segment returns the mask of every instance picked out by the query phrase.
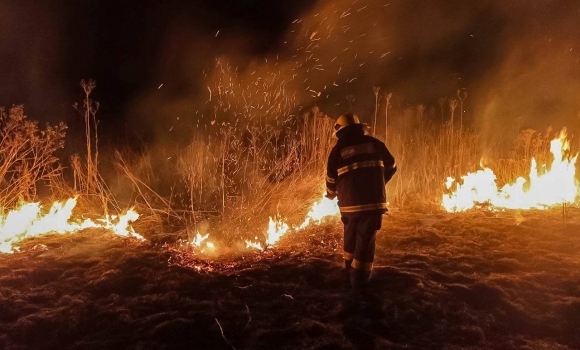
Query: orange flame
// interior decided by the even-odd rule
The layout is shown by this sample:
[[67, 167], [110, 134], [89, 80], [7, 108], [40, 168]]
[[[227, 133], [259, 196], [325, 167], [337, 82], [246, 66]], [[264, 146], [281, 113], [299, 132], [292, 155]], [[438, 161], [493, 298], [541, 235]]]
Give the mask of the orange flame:
[[[320, 225], [325, 217], [336, 216], [339, 212], [337, 199], [330, 199], [324, 196], [321, 200], [313, 204], [304, 221], [300, 226], [294, 226], [290, 229], [289, 225], [285, 223], [279, 215], [274, 218], [270, 217], [266, 241], [266, 246], [269, 247], [273, 246], [281, 237], [289, 232], [296, 232], [304, 229], [314, 224]], [[264, 247], [259, 243], [246, 240], [246, 248], [251, 248], [263, 251]]]
[[458, 212], [467, 210], [479, 205], [484, 204], [492, 207], [508, 209], [544, 209], [563, 203], [574, 203], [580, 194], [580, 190], [575, 174], [575, 165], [578, 154], [571, 157], [569, 154], [570, 146], [566, 136], [566, 131], [562, 130], [559, 137], [551, 141], [550, 150], [554, 157], [550, 167], [546, 172], [539, 174], [536, 160], [532, 158], [528, 181], [524, 177], [520, 177], [512, 184], [507, 184], [498, 190], [498, 186], [496, 182], [496, 176], [491, 169], [487, 168], [462, 176], [462, 184], [451, 177], [447, 179], [446, 186], [449, 191], [455, 183], [455, 190], [448, 194], [443, 194], [442, 205], [448, 212]]
[[12, 253], [19, 249], [15, 245], [19, 242], [27, 238], [39, 236], [50, 233], [66, 234], [76, 232], [88, 228], [104, 228], [110, 230], [117, 235], [136, 238], [140, 240], [145, 240], [142, 236], [136, 233], [131, 226], [130, 223], [138, 219], [139, 214], [130, 208], [126, 214], [118, 216], [113, 214], [112, 216], [106, 215], [104, 219], [99, 219], [97, 223], [89, 219], [82, 221], [71, 221], [72, 212], [77, 203], [77, 198], [71, 198], [63, 202], [54, 202], [47, 214], [42, 214], [42, 206], [38, 203], [27, 203], [5, 215], [0, 215], [0, 253]]
[[[264, 249], [261, 244], [257, 242], [253, 242], [249, 240], [247, 240], [245, 241], [246, 245], [246, 248], [251, 248], [256, 249], [261, 251], [265, 250]], [[256, 239], [258, 238], [256, 237], [255, 237]]]
[[[198, 231], [196, 235], [190, 243], [191, 246], [198, 248], [203, 248], [202, 243], [206, 242], [205, 243], [205, 247], [211, 250], [212, 252], [215, 248], [215, 246], [212, 242], [206, 241], [209, 237], [209, 233], [203, 236]], [[204, 252], [204, 249], [201, 249], [201, 252]]]
[[335, 216], [339, 214], [338, 199], [330, 199], [324, 196], [320, 201], [314, 203], [305, 220], [298, 228], [298, 231], [307, 227], [313, 222], [318, 225], [320, 225], [323, 219], [329, 216]]
[[275, 220], [271, 217], [269, 218], [269, 222], [267, 234], [266, 245], [270, 246], [274, 245], [282, 236], [288, 232], [289, 227], [278, 215]]

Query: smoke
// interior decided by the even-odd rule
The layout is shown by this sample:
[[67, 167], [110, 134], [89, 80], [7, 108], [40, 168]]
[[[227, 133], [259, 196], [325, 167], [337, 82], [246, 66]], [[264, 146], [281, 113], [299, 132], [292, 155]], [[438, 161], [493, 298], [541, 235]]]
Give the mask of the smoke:
[[578, 127], [578, 84], [579, 4], [571, 1], [525, 2], [483, 1], [478, 2], [444, 1], [393, 1], [389, 2], [359, 1], [323, 2], [303, 20], [303, 29], [319, 42], [305, 46], [316, 55], [316, 63], [325, 70], [308, 72], [307, 78], [325, 90], [323, 98], [317, 101], [325, 110], [336, 114], [351, 108], [344, 97], [353, 94], [355, 100], [351, 107], [368, 119], [374, 108], [371, 86], [381, 86], [383, 92], [392, 92], [405, 99], [406, 106], [423, 103], [436, 108], [436, 100], [441, 97], [454, 98], [458, 89], [469, 93], [465, 109], [466, 122], [482, 130], [484, 144], [493, 144], [502, 129], [517, 130], [530, 127], [544, 129], [551, 125], [558, 126], [566, 125]]
[[[319, 1], [308, 11], [298, 15], [291, 21], [273, 49], [260, 53], [254, 50], [256, 37], [243, 30], [216, 31], [215, 37], [196, 37], [188, 23], [173, 26], [166, 42], [161, 66], [162, 76], [181, 76], [177, 81], [173, 80], [170, 87], [159, 81], [159, 88], [146, 93], [133, 102], [131, 112], [135, 119], [143, 120], [145, 115], [157, 129], [156, 138], [176, 137], [176, 128], [182, 132], [207, 128], [209, 122], [235, 122], [241, 119], [258, 119], [272, 122], [301, 113], [318, 104], [326, 114], [334, 115], [351, 108], [363, 116], [367, 115], [373, 98], [370, 87], [377, 85], [398, 93], [411, 101], [423, 102], [437, 91], [440, 95], [442, 88], [453, 92], [457, 85], [444, 51], [451, 36], [461, 34], [474, 19], [473, 7], [461, 6], [457, 8], [443, 2], [426, 5], [422, 2], [342, 1]], [[229, 48], [214, 56], [215, 47]], [[429, 59], [438, 55], [442, 56], [436, 63]], [[195, 38], [196, 44], [187, 45], [189, 38]]]
[[[257, 99], [258, 94], [270, 93], [263, 84], [267, 80], [270, 88], [280, 85], [286, 86], [282, 74], [272, 78], [286, 62], [275, 62], [278, 55], [283, 51], [283, 36], [287, 27], [296, 16], [307, 9], [311, 2], [297, 1], [280, 3], [255, 1], [253, 5], [236, 5], [238, 12], [218, 1], [213, 8], [207, 4], [196, 8], [195, 13], [174, 17], [166, 29], [158, 56], [158, 70], [152, 77], [153, 83], [130, 103], [127, 110], [130, 121], [140, 129], [136, 133], [148, 135], [155, 140], [186, 140], [192, 133], [206, 130], [217, 122], [235, 122], [243, 111], [245, 120], [260, 113], [248, 113], [247, 108], [254, 110], [263, 108], [266, 101]], [[225, 93], [223, 83], [230, 87], [229, 93]]]
[[[515, 9], [519, 15], [509, 12], [511, 25], [501, 33], [500, 42], [504, 54], [501, 61], [497, 62], [484, 77], [473, 84], [476, 97], [472, 105], [476, 119], [476, 124], [483, 132], [485, 145], [491, 145], [501, 140], [502, 132], [532, 128], [542, 132], [551, 127], [557, 130], [566, 126], [576, 133], [580, 132], [580, 28], [578, 24], [580, 20], [580, 5], [576, 2], [562, 1], [535, 2], [529, 6], [523, 4]], [[507, 12], [514, 9], [509, 8], [501, 9]]]
[[493, 144], [498, 128], [558, 128], [563, 125], [579, 128], [580, 4], [571, 0], [536, 1], [502, 0], [388, 0], [248, 1], [241, 4], [224, 1], [186, 3], [174, 0], [161, 7], [152, 1], [124, 2], [103, 1], [92, 7], [89, 0], [72, 4], [59, 1], [47, 6], [23, 0], [2, 2], [0, 9], [0, 60], [3, 65], [0, 75], [0, 104], [24, 103], [33, 118], [49, 118], [69, 121], [74, 113], [70, 105], [80, 98], [78, 82], [81, 78], [94, 78], [97, 82], [94, 98], [101, 102], [102, 130], [115, 134], [124, 128], [129, 138], [176, 140], [219, 123], [234, 123], [249, 119], [277, 123], [317, 105], [332, 117], [351, 108], [368, 122], [374, 110], [373, 86], [381, 86], [381, 94], [390, 92], [402, 99], [402, 107], [422, 104], [439, 110], [437, 99], [455, 97], [459, 88], [468, 93], [464, 110], [465, 123], [484, 131], [486, 144]]
[[482, 130], [487, 144], [492, 142], [499, 126], [513, 126], [517, 129], [532, 127], [542, 129], [551, 126], [573, 125], [577, 128], [579, 105], [580, 4], [572, 1], [511, 1], [482, 1], [476, 2], [454, 1], [346, 1], [323, 1], [307, 15], [295, 31], [303, 33], [294, 43], [297, 51], [305, 51], [313, 55], [303, 75], [313, 90], [322, 92], [322, 97], [315, 100], [324, 110], [336, 114], [351, 108], [344, 96], [355, 95], [352, 108], [368, 119], [374, 108], [371, 86], [381, 86], [383, 92], [392, 92], [404, 98], [407, 105], [423, 103], [434, 108], [439, 97], [454, 98], [458, 89], [468, 92], [465, 108], [466, 122]]
[[[136, 105], [149, 106], [153, 100], [161, 103], [155, 108], [162, 120], [174, 119], [165, 126], [165, 133], [172, 128], [193, 126], [207, 128], [208, 122], [234, 122], [242, 118], [260, 118], [270, 121], [303, 112], [316, 105], [332, 117], [351, 108], [369, 122], [374, 108], [373, 86], [381, 86], [381, 93], [392, 92], [403, 99], [403, 107], [422, 103], [439, 111], [437, 100], [442, 97], [455, 98], [459, 88], [468, 93], [464, 110], [465, 123], [483, 131], [483, 143], [492, 145], [502, 133], [497, 130], [518, 131], [525, 128], [545, 129], [550, 126], [559, 127], [565, 125], [577, 127], [580, 89], [579, 79], [580, 23], [578, 2], [562, 0], [548, 2], [540, 1], [428, 1], [324, 0], [298, 16], [291, 22], [275, 48], [265, 52], [249, 50], [255, 37], [241, 30], [234, 34], [221, 32], [216, 38], [207, 38], [201, 46], [207, 48], [172, 58], [178, 60], [170, 67], [180, 67], [184, 78], [181, 92], [170, 91], [171, 101], [166, 104], [149, 96]], [[273, 89], [283, 86], [288, 108], [270, 108], [274, 103], [266, 96], [264, 81], [268, 80]], [[204, 62], [205, 67], [192, 57], [210, 51], [217, 41], [220, 46], [232, 48]], [[186, 35], [169, 41], [168, 52], [176, 52], [175, 48], [185, 41]]]

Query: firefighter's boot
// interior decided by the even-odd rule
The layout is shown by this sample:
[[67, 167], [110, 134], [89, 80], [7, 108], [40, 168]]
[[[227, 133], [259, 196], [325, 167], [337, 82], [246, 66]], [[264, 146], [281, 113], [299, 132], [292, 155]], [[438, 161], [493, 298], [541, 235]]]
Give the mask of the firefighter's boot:
[[353, 290], [358, 291], [364, 291], [368, 285], [369, 281], [370, 281], [371, 273], [370, 271], [361, 270], [359, 269], [351, 268], [350, 275], [351, 286]]
[[351, 269], [353, 260], [352, 259], [348, 260], [345, 259], [344, 261], [345, 269], [348, 271], [352, 270]]

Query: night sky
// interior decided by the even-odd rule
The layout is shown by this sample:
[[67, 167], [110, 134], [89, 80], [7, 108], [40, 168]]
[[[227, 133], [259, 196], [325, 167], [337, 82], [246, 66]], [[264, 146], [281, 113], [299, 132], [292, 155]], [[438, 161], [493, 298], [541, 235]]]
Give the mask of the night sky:
[[71, 105], [82, 97], [78, 82], [85, 77], [98, 81], [94, 96], [101, 104], [99, 115], [103, 132], [112, 135], [129, 130], [143, 140], [154, 140], [168, 136], [172, 126], [194, 125], [204, 113], [203, 104], [208, 99], [207, 86], [218, 57], [236, 69], [242, 83], [252, 81], [252, 73], [279, 69], [296, 99], [297, 109], [307, 109], [316, 104], [332, 117], [348, 108], [346, 96], [354, 95], [353, 109], [365, 119], [372, 113], [374, 100], [372, 85], [403, 97], [404, 105], [424, 104], [437, 107], [437, 98], [454, 96], [457, 89], [467, 89], [466, 117], [474, 125], [492, 131], [494, 121], [519, 119], [522, 125], [541, 128], [576, 122], [580, 108], [580, 2], [567, 0], [535, 1], [392, 0], [283, 1], [255, 0], [223, 1], [109, 1], [20, 1], [0, 0], [0, 105], [23, 104], [31, 119], [67, 122], [73, 129], [81, 122]]

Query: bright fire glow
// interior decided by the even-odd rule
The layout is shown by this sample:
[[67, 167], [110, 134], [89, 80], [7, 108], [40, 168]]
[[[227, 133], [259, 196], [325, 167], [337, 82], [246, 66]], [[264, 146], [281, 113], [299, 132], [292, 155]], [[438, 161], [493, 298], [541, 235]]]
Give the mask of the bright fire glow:
[[18, 249], [15, 245], [19, 242], [27, 238], [39, 236], [46, 234], [53, 233], [63, 234], [76, 232], [88, 228], [104, 228], [111, 231], [117, 235], [128, 237], [133, 237], [144, 241], [144, 238], [133, 230], [130, 223], [138, 219], [139, 214], [132, 209], [128, 210], [126, 214], [120, 215], [107, 215], [103, 218], [99, 219], [95, 222], [89, 219], [82, 220], [75, 220], [71, 219], [73, 210], [77, 203], [76, 198], [71, 198], [63, 202], [54, 202], [51, 207], [48, 213], [43, 213], [42, 206], [38, 203], [28, 203], [24, 204], [19, 208], [11, 211], [4, 215], [0, 215], [0, 253], [12, 253]]
[[303, 229], [307, 227], [313, 222], [319, 225], [323, 219], [329, 216], [334, 216], [339, 214], [339, 210], [338, 203], [337, 199], [330, 199], [324, 196], [320, 201], [314, 203], [305, 220], [298, 228], [299, 230]]
[[[198, 231], [196, 235], [190, 243], [193, 246], [198, 248], [202, 248], [202, 243], [206, 242], [205, 243], [205, 247], [211, 250], [215, 250], [215, 246], [212, 242], [206, 241], [209, 237], [209, 233], [203, 236]], [[204, 252], [203, 248], [201, 251]]]
[[[289, 225], [285, 223], [279, 215], [275, 218], [270, 217], [266, 240], [266, 246], [268, 247], [272, 246], [284, 235], [289, 232], [295, 232], [306, 228], [314, 224], [318, 225], [322, 223], [323, 219], [330, 216], [335, 216], [339, 214], [339, 209], [337, 199], [329, 199], [324, 196], [321, 200], [313, 204], [304, 221], [300, 226], [294, 226], [290, 229]], [[246, 240], [246, 247], [256, 249], [263, 251], [264, 247], [259, 243]]]
[[195, 238], [193, 239], [192, 244], [197, 247], [201, 247], [202, 242], [206, 240], [209, 236], [209, 233], [204, 236], [202, 236], [198, 231], [197, 234]]
[[256, 249], [261, 251], [265, 250], [264, 249], [261, 244], [257, 242], [253, 242], [249, 240], [246, 240], [246, 248], [251, 248]]
[[270, 246], [274, 245], [282, 236], [288, 232], [289, 226], [278, 216], [275, 220], [270, 216], [269, 221], [266, 244]]
[[448, 212], [458, 212], [467, 210], [479, 205], [508, 209], [545, 209], [551, 206], [566, 203], [574, 203], [580, 194], [580, 190], [575, 174], [575, 165], [578, 154], [570, 156], [570, 143], [566, 138], [566, 133], [564, 129], [558, 138], [551, 141], [550, 150], [554, 158], [549, 168], [545, 165], [540, 169], [546, 169], [540, 174], [536, 160], [532, 158], [530, 171], [527, 179], [523, 177], [518, 177], [515, 183], [506, 185], [499, 189], [496, 180], [496, 176], [491, 169], [487, 168], [462, 176], [462, 184], [450, 177], [446, 181], [447, 190], [451, 190], [454, 183], [456, 189], [448, 194], [443, 194], [442, 205]]

